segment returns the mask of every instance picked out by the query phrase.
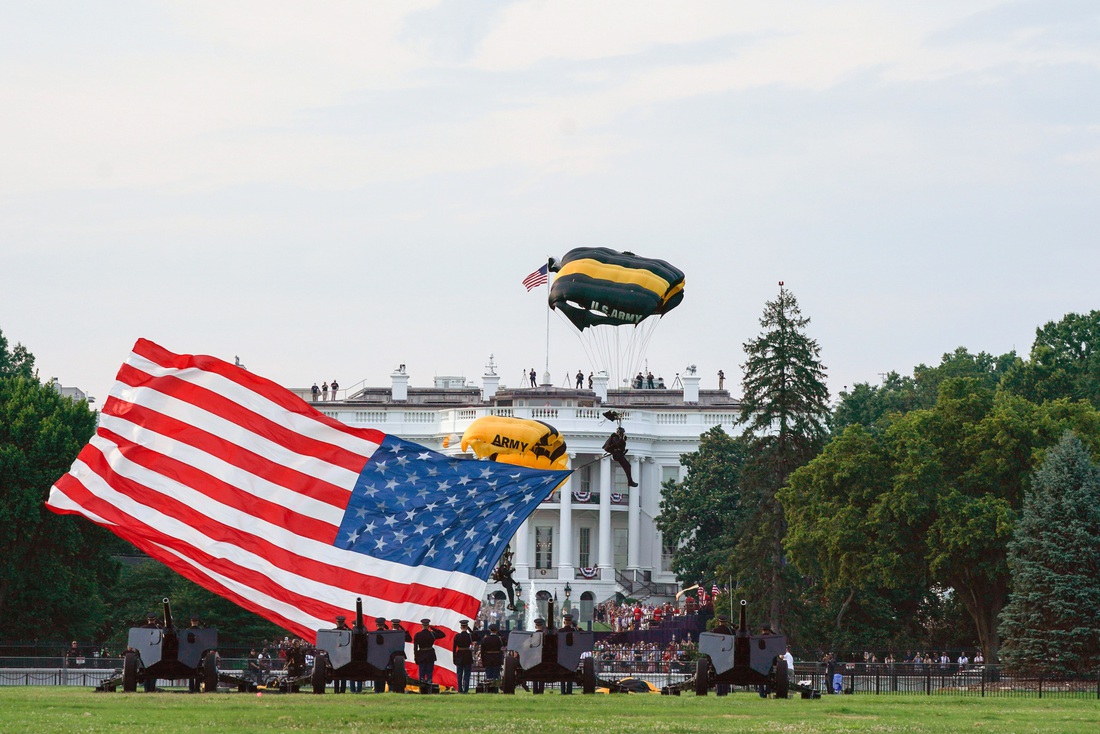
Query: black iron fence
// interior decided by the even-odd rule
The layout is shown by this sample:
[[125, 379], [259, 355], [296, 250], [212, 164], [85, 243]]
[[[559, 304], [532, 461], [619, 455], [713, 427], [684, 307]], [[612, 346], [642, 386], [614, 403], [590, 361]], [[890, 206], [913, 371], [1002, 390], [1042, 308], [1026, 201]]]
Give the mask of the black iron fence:
[[[796, 662], [790, 678], [825, 694], [848, 695], [901, 695], [1066, 698], [1100, 698], [1100, 671], [1072, 679], [1057, 678], [1037, 673], [1020, 673], [993, 666], [916, 666], [909, 664], [882, 664], [840, 663], [830, 670], [823, 662]], [[103, 680], [119, 674], [122, 667], [122, 658], [85, 658], [83, 664], [60, 656], [0, 656], [0, 685], [15, 686], [61, 685], [94, 687]], [[694, 662], [689, 659], [664, 660], [651, 649], [634, 651], [617, 650], [613, 656], [596, 654], [596, 672], [599, 679], [616, 681], [626, 678], [640, 678], [653, 684], [657, 688], [684, 683], [694, 672]], [[222, 656], [219, 660], [219, 670], [242, 674], [248, 667], [248, 658]], [[483, 670], [475, 668], [473, 677], [476, 684], [483, 676]], [[756, 693], [755, 689], [744, 688], [739, 690]]]
[[1009, 671], [997, 666], [939, 666], [903, 664], [860, 664], [840, 663], [830, 670], [822, 663], [796, 663], [792, 677], [825, 693], [886, 695], [901, 694], [968, 696], [985, 697], [993, 696], [1012, 697], [1092, 697], [1100, 699], [1100, 671], [1072, 679], [1056, 678], [1038, 673]]

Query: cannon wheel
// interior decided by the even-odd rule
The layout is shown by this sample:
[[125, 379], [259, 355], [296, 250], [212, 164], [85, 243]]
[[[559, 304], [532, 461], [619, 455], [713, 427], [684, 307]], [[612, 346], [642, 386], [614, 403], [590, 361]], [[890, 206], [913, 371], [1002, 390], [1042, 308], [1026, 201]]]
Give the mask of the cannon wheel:
[[582, 690], [584, 694], [595, 694], [596, 682], [594, 659], [590, 657], [582, 659]]
[[709, 659], [706, 657], [700, 657], [697, 661], [696, 665], [695, 684], [695, 692], [697, 696], [707, 696], [709, 685]]
[[514, 694], [517, 684], [517, 679], [518, 657], [510, 654], [505, 656], [503, 668], [502, 687], [503, 694]]
[[399, 693], [404, 693], [407, 685], [406, 658], [404, 654], [398, 653], [392, 657], [392, 668], [388, 683], [390, 692]]
[[326, 677], [326, 660], [324, 655], [318, 654], [315, 656], [311, 679], [313, 694], [324, 694], [327, 682]]
[[134, 653], [129, 653], [124, 656], [123, 675], [123, 688], [124, 692], [136, 692], [137, 688], [137, 657]]
[[214, 651], [209, 651], [203, 658], [202, 665], [203, 691], [207, 693], [213, 693], [217, 691], [218, 684], [217, 655]]
[[785, 658], [779, 657], [776, 663], [776, 677], [775, 694], [777, 698], [786, 699], [789, 694], [789, 679], [787, 662]]

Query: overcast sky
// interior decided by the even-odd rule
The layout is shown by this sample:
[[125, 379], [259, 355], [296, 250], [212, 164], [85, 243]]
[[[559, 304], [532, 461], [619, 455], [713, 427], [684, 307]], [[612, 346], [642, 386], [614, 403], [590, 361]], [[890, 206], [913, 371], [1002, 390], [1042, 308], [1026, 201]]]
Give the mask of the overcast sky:
[[[434, 375], [463, 375], [478, 382], [491, 353], [506, 385], [547, 362], [546, 290], [527, 293], [519, 281], [547, 258], [580, 246], [603, 246], [666, 259], [686, 272], [685, 300], [652, 331], [647, 366], [667, 380], [693, 362], [710, 388], [723, 368], [738, 392], [744, 342], [760, 334], [759, 317], [782, 279], [798, 299], [829, 373], [832, 393], [892, 369], [905, 373], [961, 345], [975, 351], [1028, 353], [1037, 325], [1097, 308], [1100, 206], [1100, 4], [1094, 0], [866, 2], [195, 2], [27, 2], [0, 3], [0, 330], [35, 353], [41, 374], [104, 398], [134, 340], [147, 337], [176, 352], [216, 354], [293, 388], [336, 378], [343, 386], [386, 385], [396, 364], [407, 364], [413, 386], [431, 384]], [[549, 366], [554, 383], [591, 364], [574, 330], [555, 314], [549, 321]]]

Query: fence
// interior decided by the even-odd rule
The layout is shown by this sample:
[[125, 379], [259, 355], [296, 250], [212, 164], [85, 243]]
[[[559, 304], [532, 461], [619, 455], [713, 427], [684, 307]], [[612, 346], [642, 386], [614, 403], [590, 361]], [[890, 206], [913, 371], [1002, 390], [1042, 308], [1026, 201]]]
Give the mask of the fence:
[[[1057, 698], [1100, 698], [1100, 671], [1074, 680], [1062, 680], [1035, 674], [1011, 674], [995, 666], [955, 667], [842, 663], [837, 666], [843, 693], [853, 695], [902, 695]], [[70, 664], [62, 657], [0, 657], [0, 686], [41, 686], [52, 685], [94, 687], [104, 680], [119, 675], [122, 667], [122, 658], [86, 658], [84, 664]], [[595, 660], [597, 677], [615, 681], [630, 677], [646, 680], [657, 688], [684, 683], [694, 672], [694, 662], [681, 660], [667, 661], [654, 659], [652, 649], [616, 652], [616, 659], [601, 659], [599, 652]], [[825, 665], [811, 662], [796, 662], [791, 678], [824, 693], [832, 688]], [[247, 668], [247, 659], [221, 657], [218, 667], [225, 672], [240, 673]], [[475, 685], [483, 680], [483, 670], [475, 667], [472, 678]], [[187, 681], [164, 681], [162, 685], [187, 686]], [[756, 692], [752, 687], [733, 689]]]
[[[955, 666], [896, 664], [851, 664], [841, 663], [836, 666], [835, 672], [841, 674], [841, 689], [845, 694], [870, 695], [916, 694], [933, 696], [938, 695], [987, 697], [1087, 697], [1100, 699], [1100, 671], [1072, 680], [1057, 679], [1035, 673], [1010, 673], [996, 666], [977, 666], [962, 668]], [[794, 673], [796, 679], [824, 692], [832, 689], [832, 681], [827, 681], [826, 665], [819, 663], [796, 663]]]

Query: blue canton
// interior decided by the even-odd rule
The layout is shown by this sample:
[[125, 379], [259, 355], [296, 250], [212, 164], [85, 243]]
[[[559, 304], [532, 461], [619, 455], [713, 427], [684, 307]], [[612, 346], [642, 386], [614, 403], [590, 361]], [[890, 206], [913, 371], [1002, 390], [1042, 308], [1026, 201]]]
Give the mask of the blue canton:
[[529, 469], [501, 463], [454, 458], [388, 435], [360, 473], [333, 545], [391, 562], [461, 572], [486, 580], [518, 527], [570, 472]]

